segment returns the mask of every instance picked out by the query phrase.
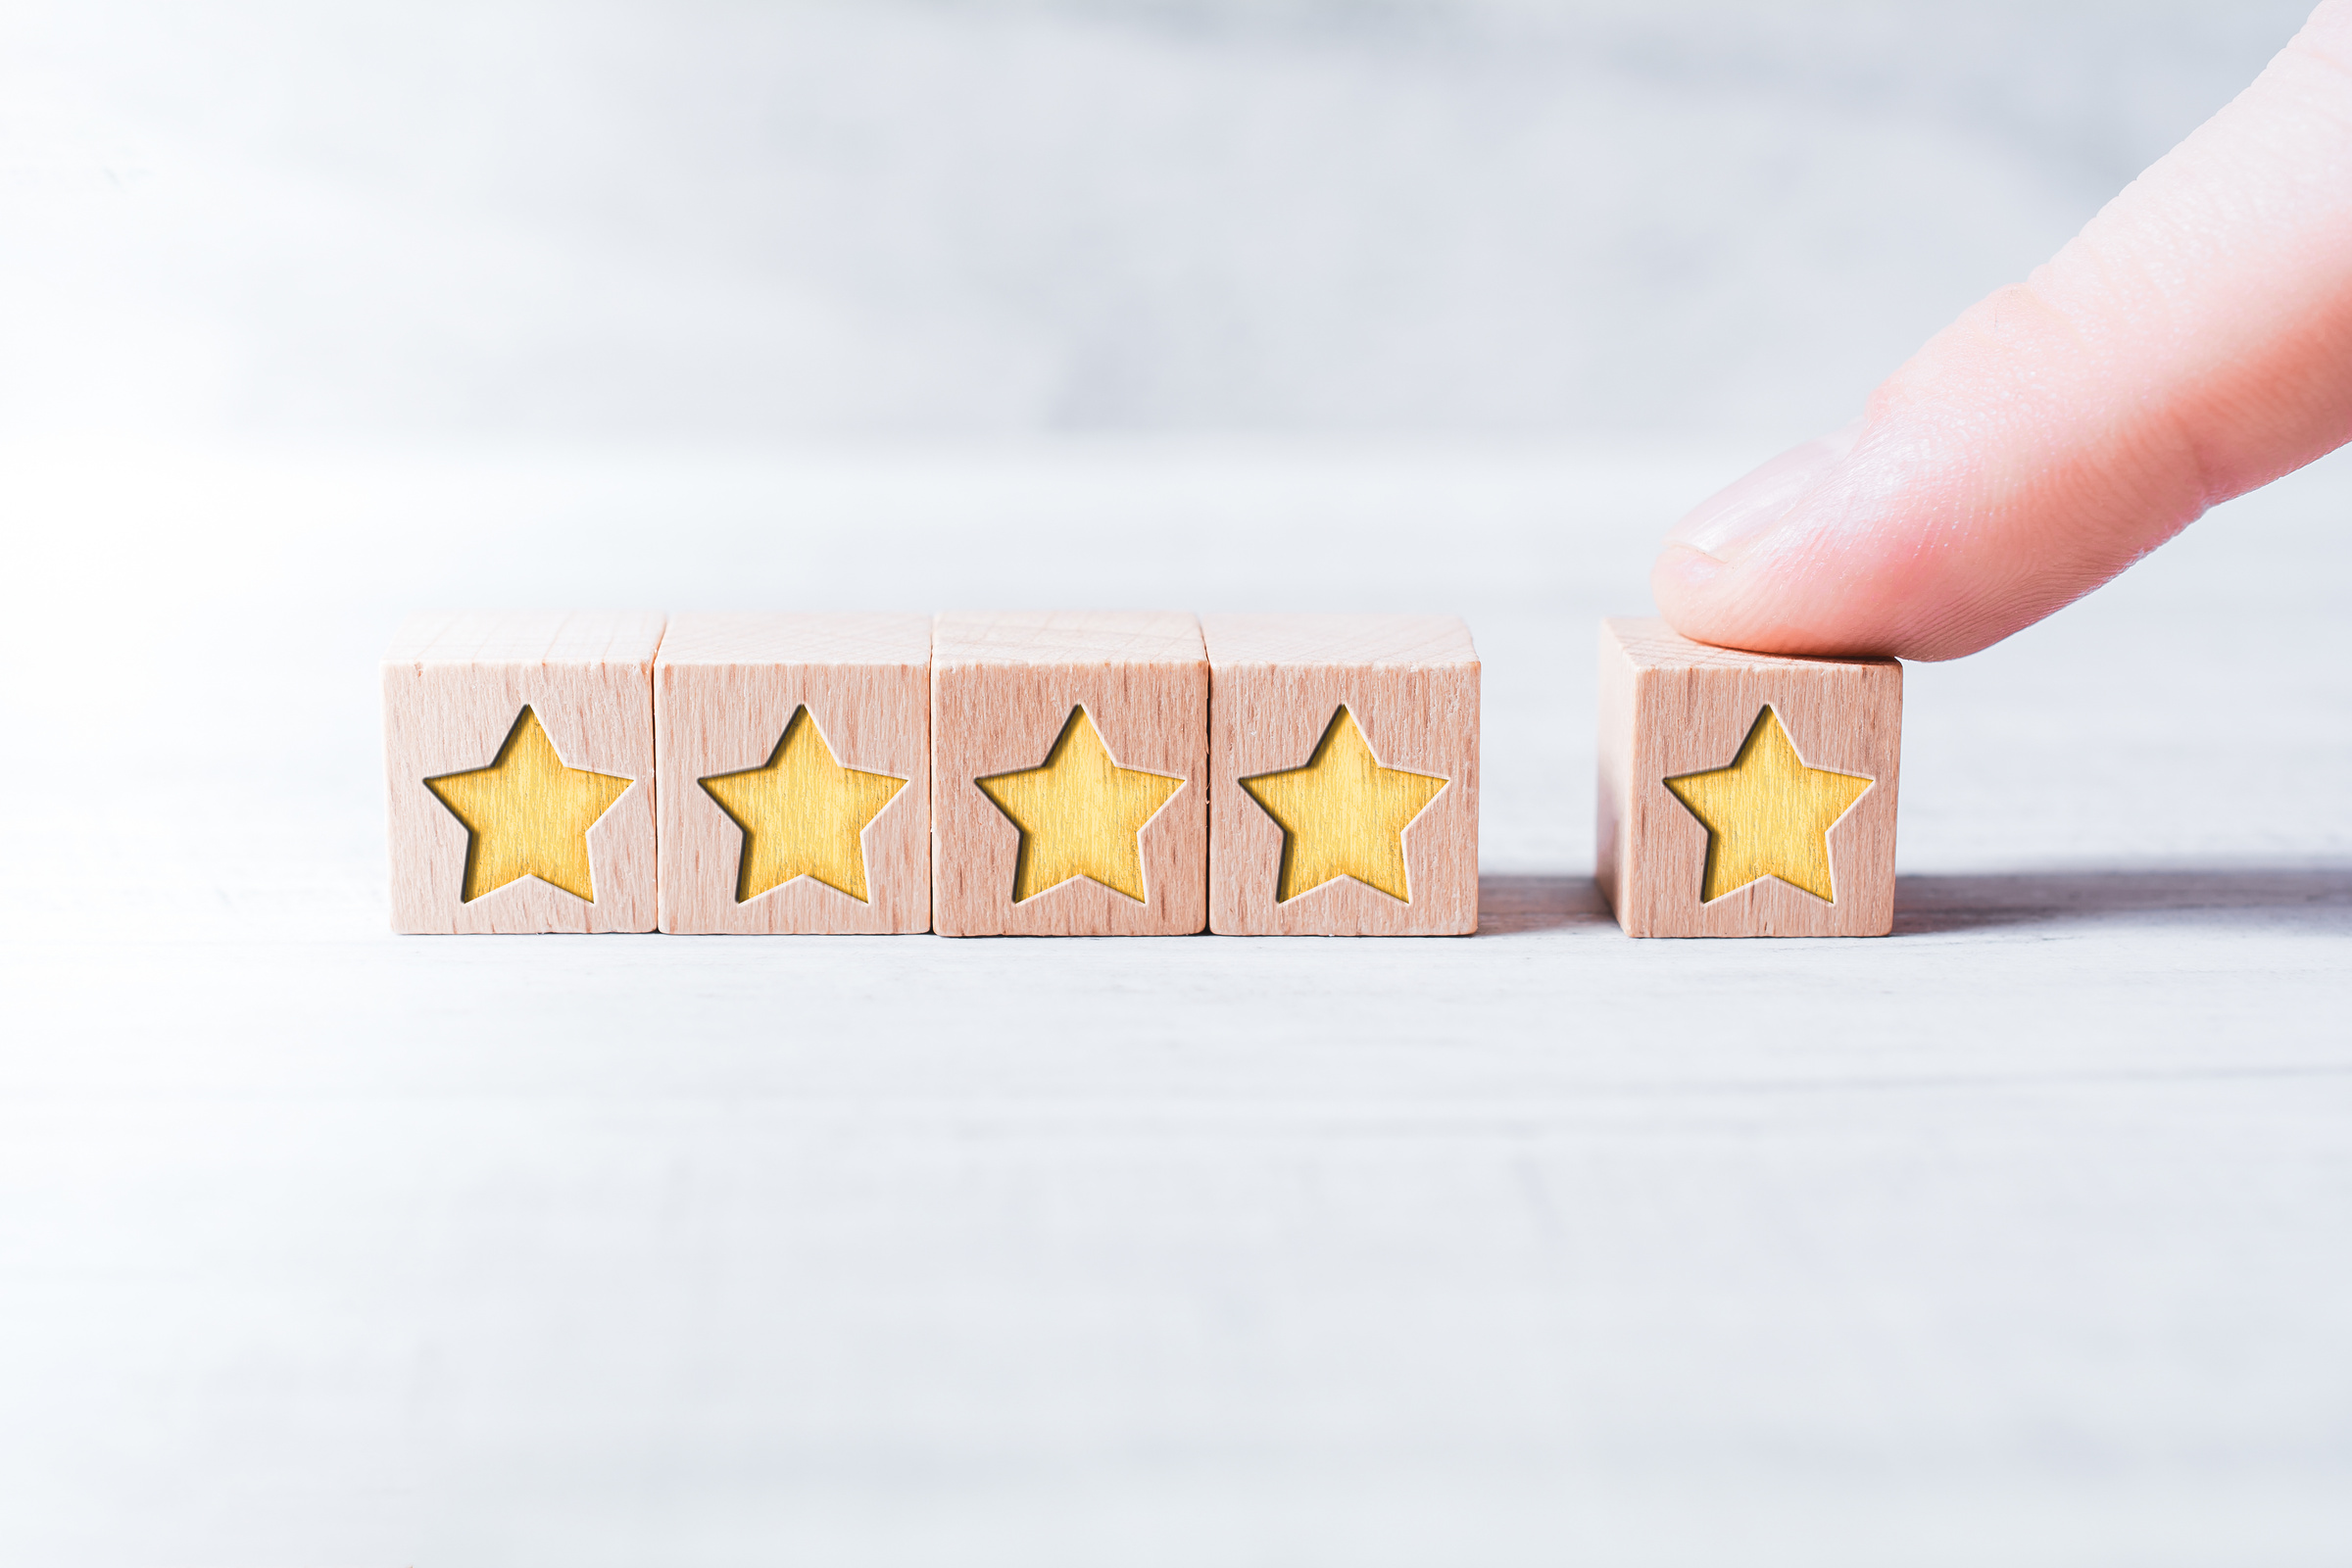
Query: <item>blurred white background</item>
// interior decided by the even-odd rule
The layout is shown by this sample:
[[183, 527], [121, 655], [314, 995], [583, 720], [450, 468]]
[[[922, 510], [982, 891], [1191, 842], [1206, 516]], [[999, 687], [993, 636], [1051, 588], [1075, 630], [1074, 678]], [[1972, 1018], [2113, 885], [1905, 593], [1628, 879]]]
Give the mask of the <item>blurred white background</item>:
[[[247, 758], [277, 743], [273, 713], [303, 704], [343, 740], [329, 771], [360, 770], [373, 726], [354, 687], [399, 613], [425, 603], [847, 606], [1031, 603], [1050, 580], [1072, 603], [1458, 610], [1507, 638], [1507, 613], [1557, 613], [1579, 661], [1587, 616], [1646, 610], [1646, 559], [1678, 514], [1768, 453], [1844, 421], [1874, 383], [1961, 307], [2044, 258], [2136, 172], [2240, 88], [2299, 23], [2299, 0], [1730, 4], [1704, 0], [857, 0], [340, 5], [5, 0], [0, 25], [0, 515], [12, 537], [0, 651], [40, 669], [71, 646], [74, 680], [17, 681], [0, 709], [12, 734], [117, 760], [163, 740], [189, 758]], [[1573, 864], [1586, 830], [1508, 764], [1490, 803], [1541, 839], [1489, 834], [1499, 864]], [[83, 692], [100, 684], [114, 718], [92, 722]]]
[[[2302, 18], [2275, 0], [1889, 0], [1743, 6], [1725, 0], [915, 0], [336, 4], [0, 0], [0, 1558], [67, 1564], [2338, 1564], [2352, 1557], [2349, 962], [2352, 928], [2352, 670], [2339, 650], [2352, 472], [2341, 456], [2208, 519], [2104, 593], [1982, 657], [1908, 671], [1899, 936], [1870, 944], [1626, 944], [1590, 892], [1592, 619], [1643, 610], [1654, 542], [1679, 512], [1774, 450], [1834, 425], [1944, 319], [2047, 256], [2128, 179], [2250, 80]], [[1484, 934], [1465, 943], [398, 941], [386, 933], [374, 659], [408, 609], [495, 604], [689, 608], [1082, 604], [1461, 612], [1485, 654]]]
[[2044, 258], [2128, 179], [2244, 85], [2300, 22], [2299, 0], [1815, 1], [1762, 7], [1709, 0], [816, 0], [354, 5], [10, 0], [0, 60], [0, 416], [11, 430], [99, 426], [352, 439], [768, 441], [812, 435], [1138, 430], [1740, 434], [1785, 443], [1844, 421], [1869, 386], [1961, 307]]

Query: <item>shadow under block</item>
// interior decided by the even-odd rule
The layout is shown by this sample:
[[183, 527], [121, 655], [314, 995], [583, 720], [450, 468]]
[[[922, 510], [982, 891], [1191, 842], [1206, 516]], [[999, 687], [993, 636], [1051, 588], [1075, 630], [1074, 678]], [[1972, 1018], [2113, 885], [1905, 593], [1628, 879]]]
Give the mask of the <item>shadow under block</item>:
[[1398, 615], [1220, 614], [1201, 618], [1212, 682], [1210, 737], [1210, 930], [1223, 935], [1467, 935], [1478, 923], [1478, 773], [1481, 667], [1468, 628], [1454, 617]]
[[655, 929], [657, 890], [653, 662], [662, 635], [663, 616], [645, 612], [467, 612], [416, 614], [403, 625], [382, 662], [393, 928], [404, 933], [646, 932]]
[[1659, 619], [1611, 619], [1600, 630], [1596, 880], [1630, 936], [1878, 936], [1892, 930], [1902, 671], [1896, 660], [1788, 659], [1721, 649], [1685, 639]]
[[671, 617], [654, 669], [660, 806], [660, 929], [671, 933], [920, 933], [930, 926], [928, 719], [931, 621], [923, 613], [688, 613]]
[[1180, 612], [961, 612], [941, 614], [934, 623], [931, 722], [934, 929], [941, 935], [1196, 935], [1205, 926], [1207, 864], [1206, 764], [1209, 674], [1197, 618]]

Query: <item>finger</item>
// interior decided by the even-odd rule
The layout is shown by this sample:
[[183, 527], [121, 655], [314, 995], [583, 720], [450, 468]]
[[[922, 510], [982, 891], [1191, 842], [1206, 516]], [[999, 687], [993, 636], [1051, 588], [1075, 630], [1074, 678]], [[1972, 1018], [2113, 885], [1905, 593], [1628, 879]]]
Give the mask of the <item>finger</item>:
[[1697, 509], [1673, 531], [1652, 575], [1660, 610], [1679, 630], [1699, 640], [1768, 652], [1956, 658], [2001, 640], [2103, 583], [2215, 505], [2310, 462], [2352, 437], [2352, 0], [2328, 0], [2253, 85], [2114, 200], [2051, 263], [1968, 311], [1876, 391], [1856, 424], [1774, 461]]

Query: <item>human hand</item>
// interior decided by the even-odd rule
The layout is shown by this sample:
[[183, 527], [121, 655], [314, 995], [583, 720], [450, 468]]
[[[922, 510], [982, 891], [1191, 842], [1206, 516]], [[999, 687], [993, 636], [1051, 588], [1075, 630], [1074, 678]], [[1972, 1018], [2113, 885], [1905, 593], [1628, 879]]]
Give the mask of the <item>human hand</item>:
[[2218, 503], [2267, 483], [2352, 439], [2352, 0], [2327, 0], [2254, 84], [2125, 190], [2046, 266], [1968, 310], [1873, 394], [1862, 416], [1835, 434], [1783, 455], [1699, 506], [1673, 530], [1652, 574], [1663, 615], [1686, 636], [1757, 652], [1953, 659], [1985, 648], [2098, 587]]

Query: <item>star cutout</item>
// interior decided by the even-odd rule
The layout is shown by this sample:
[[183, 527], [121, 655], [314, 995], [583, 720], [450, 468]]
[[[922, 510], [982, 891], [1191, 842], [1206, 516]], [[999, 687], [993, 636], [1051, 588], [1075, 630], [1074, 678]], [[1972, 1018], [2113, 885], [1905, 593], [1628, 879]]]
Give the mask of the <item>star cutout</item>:
[[1664, 784], [1708, 830], [1709, 839], [1701, 901], [1708, 904], [1764, 877], [1773, 876], [1827, 902], [1836, 902], [1826, 834], [1873, 783], [1872, 779], [1809, 767], [1799, 758], [1773, 708], [1764, 707], [1730, 766], [1667, 778]]
[[1042, 766], [979, 778], [976, 785], [1021, 832], [1013, 897], [1017, 905], [1074, 878], [1086, 877], [1142, 904], [1147, 899], [1139, 841], [1140, 831], [1185, 784], [1184, 779], [1117, 765], [1082, 706], [1074, 708]]
[[744, 833], [736, 895], [740, 905], [805, 874], [863, 904], [869, 901], [861, 832], [906, 784], [904, 778], [842, 766], [805, 706], [797, 709], [763, 766], [703, 778], [698, 782]]
[[1276, 902], [1285, 903], [1338, 878], [1350, 877], [1403, 903], [1410, 900], [1402, 839], [1404, 830], [1447, 785], [1447, 779], [1383, 766], [1378, 762], [1348, 706], [1338, 708], [1307, 762], [1301, 767], [1242, 778], [1241, 785], [1285, 832]]
[[467, 829], [469, 839], [461, 900], [468, 904], [514, 881], [530, 875], [592, 904], [595, 899], [585, 834], [634, 781], [564, 764], [532, 709], [525, 705], [489, 766], [424, 779], [425, 785]]

